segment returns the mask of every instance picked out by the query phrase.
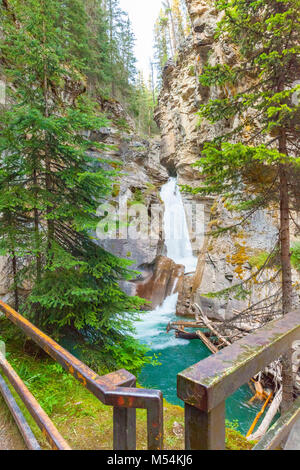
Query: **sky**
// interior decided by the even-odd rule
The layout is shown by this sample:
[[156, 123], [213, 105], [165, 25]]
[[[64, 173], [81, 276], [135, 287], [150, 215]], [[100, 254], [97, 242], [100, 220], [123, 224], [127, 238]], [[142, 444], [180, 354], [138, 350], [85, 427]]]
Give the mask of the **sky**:
[[137, 68], [143, 71], [145, 78], [147, 79], [150, 73], [149, 61], [153, 56], [153, 36], [154, 24], [160, 10], [162, 2], [162, 0], [120, 0], [120, 5], [122, 9], [128, 13], [131, 21], [134, 33], [136, 37], [136, 48]]

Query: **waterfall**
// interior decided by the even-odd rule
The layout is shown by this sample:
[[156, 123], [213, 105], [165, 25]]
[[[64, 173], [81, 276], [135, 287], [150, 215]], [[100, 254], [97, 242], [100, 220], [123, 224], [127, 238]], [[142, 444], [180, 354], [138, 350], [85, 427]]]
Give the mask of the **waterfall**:
[[[136, 337], [151, 349], [151, 353], [161, 363], [161, 367], [154, 367], [150, 365], [146, 365], [139, 377], [139, 381], [144, 387], [162, 390], [166, 399], [172, 403], [182, 405], [176, 394], [176, 377], [178, 373], [195, 363], [211, 354], [201, 341], [191, 341], [175, 337], [173, 331], [166, 335], [166, 327], [169, 322], [178, 320], [175, 314], [178, 297], [178, 293], [173, 294], [166, 298], [163, 304], [154, 310], [144, 314], [140, 322], [136, 322]], [[183, 202], [176, 178], [172, 178], [162, 187], [161, 197], [165, 205], [164, 222], [165, 242], [167, 250], [167, 256], [179, 264], [184, 264], [186, 273], [195, 271], [197, 260], [193, 255], [184, 208]], [[226, 417], [231, 421], [238, 420], [242, 432], [246, 433], [258, 412], [259, 408], [247, 405], [252, 393], [246, 384], [226, 401]]]
[[[167, 256], [177, 264], [185, 265], [185, 273], [196, 271], [197, 259], [193, 254], [183, 202], [176, 178], [170, 178], [168, 182], [161, 188], [161, 198], [165, 204], [164, 220], [165, 244], [167, 248]], [[175, 338], [174, 335], [166, 335], [166, 326], [175, 313], [178, 299], [178, 293], [174, 293], [165, 299], [164, 303], [153, 311], [147, 313], [136, 327], [138, 338], [149, 345], [150, 341], [156, 336], [156, 344], [151, 346], [153, 350], [166, 348], [184, 341]]]
[[189, 234], [185, 211], [183, 202], [176, 178], [170, 178], [168, 182], [161, 188], [161, 198], [165, 206], [164, 220], [165, 242], [167, 249], [167, 256], [177, 264], [181, 264], [185, 266], [185, 272], [192, 272], [196, 270], [197, 262], [197, 258], [193, 256], [193, 252]]

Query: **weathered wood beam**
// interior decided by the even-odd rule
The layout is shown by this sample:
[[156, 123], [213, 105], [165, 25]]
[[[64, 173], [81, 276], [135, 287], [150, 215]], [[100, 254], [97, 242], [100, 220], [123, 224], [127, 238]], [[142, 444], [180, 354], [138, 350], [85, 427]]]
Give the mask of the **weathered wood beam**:
[[204, 323], [183, 321], [178, 321], [174, 322], [170, 322], [167, 327], [167, 332], [168, 332], [173, 329], [175, 329], [175, 330], [181, 327], [194, 328], [198, 329], [201, 328], [205, 328], [205, 324]]
[[242, 339], [223, 349], [217, 353], [185, 370], [178, 375], [178, 396], [185, 402], [208, 412], [217, 406], [253, 377], [285, 352], [293, 342], [300, 338], [300, 310], [295, 310], [281, 319], [271, 322], [267, 325]]

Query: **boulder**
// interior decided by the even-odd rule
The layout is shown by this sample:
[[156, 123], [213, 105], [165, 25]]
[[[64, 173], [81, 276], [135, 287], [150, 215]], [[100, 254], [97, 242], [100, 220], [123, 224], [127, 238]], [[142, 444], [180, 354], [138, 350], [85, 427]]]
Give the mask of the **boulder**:
[[145, 267], [144, 274], [144, 279], [140, 280], [135, 283], [137, 295], [147, 300], [152, 302], [148, 309], [154, 309], [159, 306], [164, 302], [165, 298], [178, 291], [178, 286], [180, 283], [184, 274], [184, 266], [178, 265], [172, 260], [164, 256], [159, 256], [157, 258], [152, 266]]

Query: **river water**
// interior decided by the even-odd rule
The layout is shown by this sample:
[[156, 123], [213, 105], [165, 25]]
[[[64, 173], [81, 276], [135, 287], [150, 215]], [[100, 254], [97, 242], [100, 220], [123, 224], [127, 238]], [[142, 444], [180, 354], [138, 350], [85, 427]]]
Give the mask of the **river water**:
[[[158, 360], [161, 365], [157, 366], [146, 365], [139, 376], [139, 383], [146, 388], [159, 389], [163, 392], [164, 398], [170, 403], [183, 406], [183, 402], [177, 397], [176, 388], [177, 374], [193, 364], [209, 356], [211, 353], [200, 340], [185, 340], [175, 337], [174, 332], [166, 333], [166, 328], [169, 322], [179, 320], [175, 314], [178, 294], [173, 294], [164, 301], [163, 305], [154, 310], [143, 315], [142, 320], [136, 326], [138, 339], [150, 348], [149, 355], [156, 355]], [[181, 193], [178, 187], [176, 178], [172, 178], [162, 187], [161, 197], [165, 205], [164, 227], [165, 233], [165, 242], [167, 249], [167, 256], [172, 259], [178, 264], [183, 264], [187, 273], [195, 271], [198, 259], [193, 255]], [[246, 384], [226, 401], [226, 418], [231, 422], [238, 422], [238, 428], [243, 434], [247, 433], [254, 419], [261, 407], [260, 403], [251, 406], [247, 403], [253, 395]]]

